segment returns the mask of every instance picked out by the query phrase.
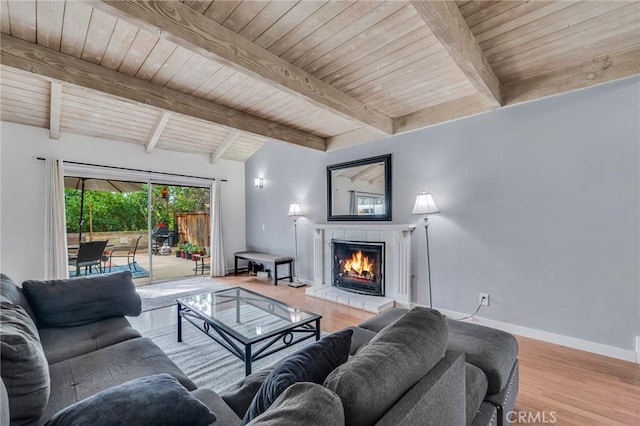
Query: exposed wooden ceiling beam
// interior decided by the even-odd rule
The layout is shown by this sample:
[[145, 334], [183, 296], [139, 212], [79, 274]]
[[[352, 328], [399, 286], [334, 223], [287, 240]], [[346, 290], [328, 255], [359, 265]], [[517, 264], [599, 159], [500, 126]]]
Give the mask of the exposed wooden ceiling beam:
[[502, 102], [500, 90], [500, 83], [488, 61], [455, 2], [451, 1], [415, 0], [410, 2], [421, 17], [477, 91], [484, 96], [489, 105], [496, 107], [501, 106]]
[[384, 176], [385, 174], [383, 169], [379, 174], [375, 176], [371, 179], [369, 180], [369, 184], [372, 184], [376, 182], [383, 182], [384, 180]]
[[391, 118], [366, 106], [361, 102], [300, 68], [248, 40], [188, 6], [174, 0], [158, 1], [154, 2], [148, 1], [118, 0], [114, 1], [91, 1], [92, 6], [145, 29], [190, 51], [221, 63], [268, 85], [298, 97], [302, 97], [313, 104], [350, 120], [354, 120], [378, 132], [389, 134], [393, 133], [393, 123]]
[[381, 135], [366, 128], [359, 128], [354, 130], [341, 134], [327, 138], [326, 150], [328, 151], [340, 149], [381, 139], [388, 137], [385, 135]]
[[394, 124], [397, 133], [403, 133], [456, 119], [470, 116], [491, 110], [491, 108], [486, 103], [484, 97], [478, 94], [474, 94], [460, 98], [403, 116], [396, 118]]
[[171, 117], [171, 113], [163, 110], [159, 116], [154, 127], [153, 131], [145, 145], [145, 152], [148, 154], [152, 152], [160, 138], [163, 132], [166, 125]]
[[539, 98], [558, 94], [640, 74], [640, 49], [633, 49], [592, 59], [573, 66], [523, 80], [508, 83], [503, 86], [504, 99], [506, 105], [514, 104]]
[[325, 138], [261, 118], [221, 105], [165, 87], [161, 87], [146, 81], [40, 46], [19, 39], [2, 33], [0, 37], [1, 63], [7, 66], [38, 74], [53, 79], [66, 82], [128, 100], [152, 106], [169, 111], [201, 119], [209, 122], [266, 137], [322, 151], [325, 151]]
[[210, 161], [211, 164], [215, 164], [224, 154], [240, 135], [240, 131], [231, 131], [221, 145], [217, 148], [215, 152], [211, 154]]
[[56, 140], [60, 138], [60, 123], [61, 111], [62, 89], [62, 84], [58, 82], [52, 81], [50, 84], [50, 113], [49, 138], [52, 139], [56, 139]]
[[352, 177], [351, 178], [351, 182], [354, 182], [379, 167], [380, 167], [380, 164], [374, 164], [369, 166], [364, 168], [364, 169], [357, 173]]

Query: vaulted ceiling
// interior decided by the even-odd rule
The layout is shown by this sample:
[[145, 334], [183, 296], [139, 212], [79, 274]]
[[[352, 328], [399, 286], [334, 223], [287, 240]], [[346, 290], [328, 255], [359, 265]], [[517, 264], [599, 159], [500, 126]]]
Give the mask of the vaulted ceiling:
[[534, 99], [640, 74], [640, 2], [636, 1], [330, 1], [161, 1], [157, 2], [119, 1], [0, 0], [1, 35], [1, 120], [47, 128], [54, 140], [64, 131], [139, 144], [148, 152], [159, 149], [205, 154], [214, 162], [221, 158], [246, 161], [268, 138], [323, 151], [353, 145]]

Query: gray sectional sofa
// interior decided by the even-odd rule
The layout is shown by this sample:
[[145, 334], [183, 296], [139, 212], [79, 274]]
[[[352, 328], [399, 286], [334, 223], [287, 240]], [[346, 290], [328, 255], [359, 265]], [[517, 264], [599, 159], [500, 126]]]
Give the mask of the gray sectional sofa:
[[[264, 413], [244, 424], [263, 425], [345, 424], [352, 425], [505, 425], [505, 414], [513, 408], [518, 386], [517, 344], [511, 335], [479, 326], [448, 320], [436, 311], [424, 308], [393, 309], [352, 328], [349, 359], [334, 369], [318, 384], [298, 383], [287, 388]], [[128, 271], [95, 277], [43, 282], [25, 282], [21, 288], [5, 275], [0, 275], [0, 307], [2, 347], [1, 425], [43, 425], [61, 410], [134, 379], [167, 372], [216, 416], [215, 425], [240, 425], [256, 394], [269, 385], [276, 371], [264, 370], [247, 377], [224, 396], [207, 389], [200, 389], [150, 340], [141, 336], [124, 317], [140, 314], [140, 301]]]
[[[501, 426], [509, 423], [507, 414], [514, 409], [519, 383], [518, 345], [514, 335], [488, 327], [444, 318], [436, 320], [446, 322], [448, 332], [446, 337], [436, 343], [444, 346], [446, 351], [445, 355], [438, 364], [415, 384], [415, 388], [427, 387], [436, 380], [432, 375], [440, 371], [443, 377], [452, 374], [462, 378], [451, 383], [458, 391], [438, 405], [444, 412], [455, 412], [463, 414], [462, 418], [450, 418], [445, 421], [432, 420], [424, 421], [433, 417], [433, 411], [423, 405], [404, 400], [408, 413], [400, 413], [397, 424], [403, 423], [427, 425], [462, 424], [478, 426], [483, 425], [494, 425]], [[401, 308], [394, 308], [363, 322], [356, 327], [351, 327], [354, 331], [351, 349], [352, 353], [358, 353], [384, 329], [407, 314], [409, 310]], [[403, 399], [407, 398], [416, 389], [412, 389]], [[418, 401], [414, 395], [413, 400]]]

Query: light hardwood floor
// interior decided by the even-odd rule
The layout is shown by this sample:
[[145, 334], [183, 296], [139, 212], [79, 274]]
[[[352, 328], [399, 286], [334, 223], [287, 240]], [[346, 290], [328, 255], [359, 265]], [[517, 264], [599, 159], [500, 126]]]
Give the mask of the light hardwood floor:
[[[590, 425], [623, 425], [640, 426], [640, 365], [523, 337], [516, 336], [519, 342], [520, 378], [520, 388], [517, 399], [514, 420], [520, 416], [520, 424], [548, 424], [581, 426]], [[242, 287], [282, 301], [288, 304], [315, 312], [323, 316], [321, 324], [323, 331], [333, 332], [358, 323], [374, 315], [363, 311], [305, 295], [304, 288], [290, 288], [283, 282], [275, 287], [271, 281], [264, 281], [246, 276], [215, 278], [229, 285]], [[169, 309], [166, 314], [168, 321], [175, 321], [175, 309]]]

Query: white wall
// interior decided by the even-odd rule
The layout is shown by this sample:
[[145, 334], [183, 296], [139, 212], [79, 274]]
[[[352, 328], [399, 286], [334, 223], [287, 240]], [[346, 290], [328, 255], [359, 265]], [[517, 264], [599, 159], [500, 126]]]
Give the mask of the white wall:
[[413, 303], [428, 305], [424, 227], [420, 226], [420, 218], [410, 214], [417, 194], [423, 191], [432, 192], [442, 213], [432, 216], [429, 230], [434, 307], [444, 310], [471, 313], [477, 308], [479, 292], [490, 293], [491, 304], [480, 313], [481, 317], [635, 352], [635, 337], [640, 335], [640, 80], [636, 77], [538, 101], [526, 103], [348, 149], [323, 153], [283, 144], [267, 143], [246, 163], [246, 178], [264, 177], [264, 189], [247, 188], [247, 243], [249, 248], [293, 255], [293, 230], [286, 212], [289, 201], [298, 200], [306, 216], [299, 221], [299, 275], [303, 280], [313, 278], [313, 235], [305, 223], [326, 221], [326, 166], [392, 152], [393, 223], [419, 223], [412, 236]]
[[34, 127], [2, 122], [0, 126], [0, 270], [20, 282], [26, 279], [41, 279], [44, 275], [43, 260], [45, 256], [42, 239], [44, 228], [44, 162], [33, 157], [55, 156], [64, 160], [190, 175], [200, 177], [228, 179], [221, 184], [223, 234], [227, 264], [233, 266], [233, 253], [245, 249], [245, 200], [244, 163], [222, 159], [212, 166], [205, 155], [186, 154], [157, 149], [150, 154], [145, 154], [144, 146], [72, 134], [62, 133], [60, 140], [48, 139], [48, 130]]

